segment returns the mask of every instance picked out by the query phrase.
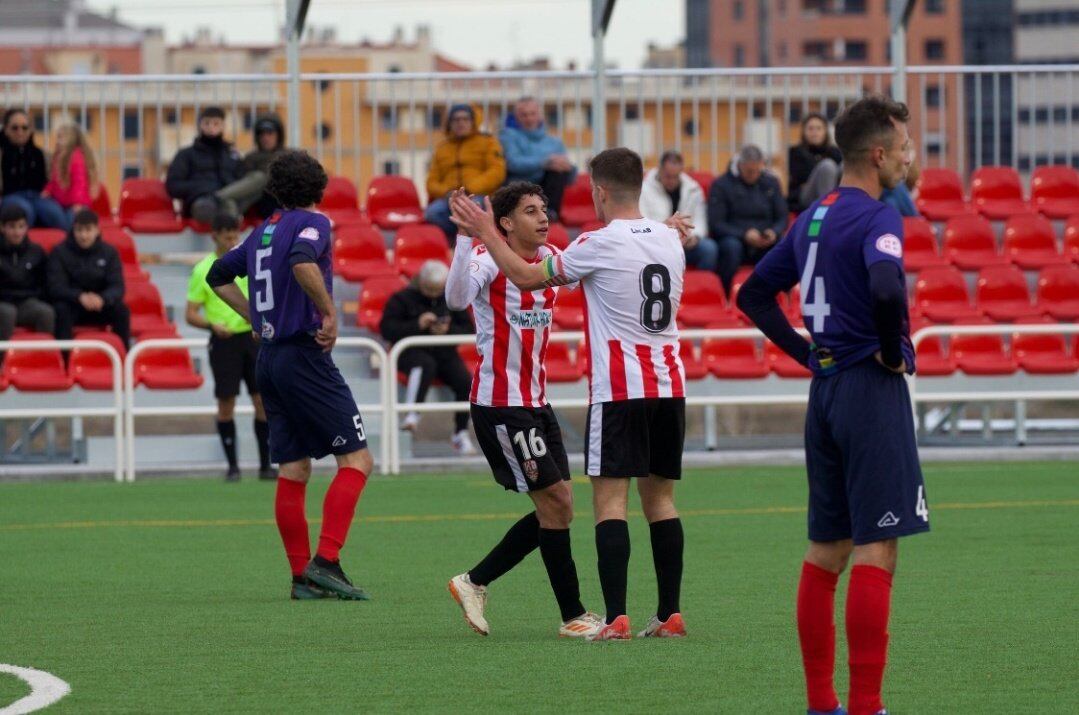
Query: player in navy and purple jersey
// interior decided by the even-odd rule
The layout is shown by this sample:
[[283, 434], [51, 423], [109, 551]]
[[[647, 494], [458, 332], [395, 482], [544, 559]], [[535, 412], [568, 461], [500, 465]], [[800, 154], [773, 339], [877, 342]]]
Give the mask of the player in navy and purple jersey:
[[[853, 103], [836, 121], [836, 139], [843, 156], [843, 177], [839, 188], [803, 211], [785, 238], [761, 261], [738, 295], [738, 305], [768, 337], [813, 373], [804, 433], [809, 487], [808, 533], [810, 542], [802, 570], [797, 602], [798, 626], [806, 678], [809, 713], [846, 713], [837, 699], [833, 682], [835, 641], [834, 598], [838, 577], [854, 554], [846, 610], [850, 673], [849, 709], [852, 715], [882, 714], [881, 687], [887, 652], [891, 584], [897, 557], [897, 538], [930, 529], [905, 373], [915, 371], [906, 300], [901, 217], [896, 210], [878, 201], [880, 193], [904, 180], [910, 161], [907, 106], [876, 95]], [[776, 295], [800, 283], [803, 316], [812, 344], [796, 333], [777, 305]]]
[[[274, 512], [293, 576], [292, 597], [296, 599], [331, 597], [365, 601], [369, 596], [345, 577], [338, 559], [373, 462], [367, 446], [363, 424], [350, 390], [329, 355], [337, 337], [337, 316], [332, 297], [331, 240], [329, 219], [314, 210], [327, 183], [327, 175], [317, 161], [302, 151], [285, 151], [271, 164], [267, 189], [283, 207], [253, 231], [244, 242], [214, 262], [206, 280], [232, 308], [249, 320], [262, 342], [255, 372], [269, 422], [271, 457], [280, 464]], [[304, 493], [311, 474], [311, 460], [333, 453], [339, 467], [324, 499], [322, 527], [315, 558], [311, 559]], [[249, 300], [233, 282], [237, 276], [249, 276]]]

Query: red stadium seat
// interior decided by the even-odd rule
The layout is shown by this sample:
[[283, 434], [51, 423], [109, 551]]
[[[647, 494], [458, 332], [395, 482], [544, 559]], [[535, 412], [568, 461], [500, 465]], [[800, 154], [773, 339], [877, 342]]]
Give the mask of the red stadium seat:
[[788, 378], [806, 378], [811, 377], [811, 372], [788, 355], [772, 342], [766, 341], [766, 359], [774, 373], [781, 377]]
[[321, 201], [318, 205], [318, 210], [330, 218], [334, 226], [352, 224], [369, 224], [370, 222], [360, 209], [357, 189], [348, 178], [341, 176], [330, 176]]
[[699, 170], [685, 172], [701, 187], [706, 199], [708, 198], [711, 186], [715, 179], [715, 175], [708, 171]]
[[467, 369], [470, 373], [474, 373], [481, 361], [481, 357], [479, 354], [475, 343], [467, 343], [458, 346], [458, 352]]
[[[74, 348], [71, 352], [69, 362], [69, 374], [73, 381], [84, 390], [112, 390], [113, 384], [112, 365], [107, 355], [100, 350], [89, 348]], [[110, 344], [119, 354], [122, 362], [126, 351], [118, 336], [110, 332], [96, 330], [76, 332], [76, 339], [97, 340]]]
[[1069, 166], [1044, 166], [1034, 169], [1031, 181], [1031, 202], [1033, 209], [1053, 219], [1064, 219], [1071, 215], [1079, 213], [1079, 172]]
[[570, 242], [569, 236], [563, 224], [558, 222], [554, 222], [549, 224], [547, 239], [547, 243], [560, 250], [565, 250], [568, 246]]
[[708, 373], [708, 367], [704, 360], [697, 356], [693, 343], [689, 340], [680, 340], [679, 356], [683, 364], [685, 376], [687, 380], [699, 380], [705, 378]]
[[342, 226], [334, 230], [333, 264], [335, 274], [349, 281], [362, 281], [373, 276], [395, 275], [397, 271], [387, 260], [384, 238], [380, 232], [372, 227], [359, 224], [352, 224]]
[[919, 313], [923, 314], [934, 322], [947, 323], [980, 317], [981, 312], [970, 303], [966, 282], [962, 274], [954, 268], [938, 268], [923, 270], [918, 275], [914, 291], [914, 303]]
[[398, 276], [391, 276], [387, 277], [374, 277], [363, 282], [357, 313], [357, 325], [375, 333], [379, 333], [379, 325], [385, 303], [392, 294], [400, 290], [406, 286], [406, 282]]
[[[8, 348], [0, 373], [0, 382], [22, 391], [42, 392], [47, 391], [62, 391], [70, 389], [73, 384], [65, 369], [60, 350], [55, 348], [22, 349], [18, 348]], [[55, 340], [54, 336], [47, 333], [21, 332], [13, 335], [10, 340], [20, 342]]]
[[126, 266], [139, 266], [139, 261], [136, 246], [131, 234], [125, 229], [121, 227], [107, 227], [103, 226], [101, 229], [101, 237], [104, 242], [116, 248], [120, 256], [121, 262]]
[[107, 227], [120, 227], [120, 222], [113, 210], [107, 188], [104, 184], [99, 184], [97, 193], [91, 201], [90, 207], [98, 216], [100, 225], [103, 229]]
[[579, 227], [591, 221], [597, 220], [592, 198], [591, 180], [587, 174], [582, 173], [577, 175], [575, 182], [566, 188], [563, 198], [562, 209], [558, 219], [567, 226]]
[[65, 240], [66, 236], [66, 232], [61, 229], [51, 228], [31, 228], [28, 232], [28, 238], [34, 243], [40, 246], [46, 253], [50, 253], [54, 248]]
[[[136, 356], [134, 367], [134, 385], [154, 389], [196, 389], [202, 386], [203, 377], [195, 371], [194, 364], [189, 351], [185, 348], [179, 347], [173, 348], [148, 348]], [[162, 331], [148, 332], [140, 338], [144, 340], [176, 337], [175, 327]]]
[[995, 266], [983, 269], [979, 274], [976, 286], [976, 301], [979, 308], [993, 320], [1009, 322], [1036, 315], [1037, 311], [1031, 302], [1026, 280], [1022, 272], [1014, 266]]
[[[550, 341], [548, 345], [545, 360], [545, 367], [547, 380], [554, 383], [565, 382], [577, 382], [583, 375], [582, 365], [571, 356], [567, 343]], [[583, 347], [578, 347], [579, 352], [583, 351]]]
[[401, 176], [377, 176], [372, 178], [368, 188], [366, 202], [366, 211], [372, 222], [385, 229], [395, 229], [405, 225], [423, 221], [423, 212], [415, 186], [409, 178]]
[[733, 339], [707, 339], [702, 345], [702, 359], [711, 374], [722, 379], [759, 379], [767, 376], [770, 369], [759, 349], [755, 340], [751, 338], [737, 338]]
[[975, 215], [954, 217], [947, 222], [944, 231], [943, 255], [953, 264], [964, 270], [975, 270], [988, 266], [1008, 264], [1009, 260], [998, 252], [995, 235], [991, 224], [985, 218]]
[[[1021, 369], [1030, 374], [1067, 374], [1079, 371], [1079, 357], [1069, 348], [1064, 336], [1060, 334], [1027, 334], [1017, 333], [1012, 335], [1012, 351]], [[1044, 318], [1021, 321], [1025, 324], [1041, 324], [1055, 322], [1050, 319]]]
[[[968, 375], [1010, 375], [1017, 371], [1018, 365], [1014, 357], [1007, 350], [1001, 335], [976, 335], [956, 335], [951, 338], [951, 351], [960, 370]], [[992, 321], [974, 320], [965, 324], [988, 324]]]
[[449, 264], [449, 252], [445, 235], [440, 228], [429, 224], [409, 224], [399, 228], [395, 239], [394, 262], [397, 271], [411, 278], [419, 271], [422, 264], [429, 260], [438, 260]]
[[679, 322], [691, 327], [703, 327], [709, 325], [729, 312], [721, 284], [716, 274], [709, 271], [687, 270], [684, 276], [684, 285], [678, 317]]
[[137, 282], [125, 286], [124, 301], [131, 313], [130, 328], [133, 336], [140, 337], [150, 332], [175, 331], [174, 327], [167, 318], [163, 301], [157, 288], [150, 282], [141, 283]]
[[168, 194], [162, 181], [154, 179], [130, 178], [123, 181], [119, 206], [119, 217], [121, 225], [138, 233], [178, 233], [184, 229], [185, 223], [174, 211], [172, 199]]
[[[916, 347], [916, 367], [918, 376], [944, 376], [953, 374], [957, 369], [954, 357], [944, 346], [940, 336], [932, 336], [923, 339]], [[914, 321], [911, 326], [911, 337], [921, 328], [930, 325], [924, 321]]]
[[955, 216], [971, 213], [973, 209], [964, 198], [963, 187], [957, 172], [946, 168], [923, 168], [919, 179], [917, 207], [919, 212], [931, 221], [943, 221]]
[[1064, 255], [1074, 262], [1079, 263], [1079, 213], [1070, 217], [1065, 226], [1064, 239]]
[[565, 330], [583, 330], [585, 318], [584, 309], [584, 290], [580, 286], [573, 290], [559, 289], [553, 316], [554, 323], [558, 327]]
[[1003, 252], [1006, 257], [1021, 268], [1035, 270], [1050, 265], [1065, 263], [1069, 260], [1058, 252], [1053, 225], [1049, 220], [1039, 214], [1017, 214], [1008, 219], [1005, 227]]
[[909, 272], [916, 272], [926, 268], [947, 266], [948, 261], [940, 255], [938, 244], [934, 228], [927, 220], [921, 217], [903, 217], [904, 242], [903, 251], [903, 260], [905, 269]]
[[983, 166], [973, 172], [971, 182], [971, 200], [976, 210], [990, 219], [1003, 220], [1015, 214], [1030, 212], [1030, 206], [1023, 198], [1023, 193], [1018, 173], [1012, 167], [994, 166]]
[[743, 323], [747, 325], [752, 322], [742, 312], [737, 306], [737, 298], [738, 292], [742, 286], [752, 273], [753, 268], [749, 266], [742, 266], [736, 273], [732, 279], [730, 292], [727, 304], [731, 312]]
[[1048, 266], [1039, 273], [1036, 297], [1037, 307], [1043, 312], [1060, 321], [1074, 321], [1079, 319], [1079, 266], [1073, 265]]

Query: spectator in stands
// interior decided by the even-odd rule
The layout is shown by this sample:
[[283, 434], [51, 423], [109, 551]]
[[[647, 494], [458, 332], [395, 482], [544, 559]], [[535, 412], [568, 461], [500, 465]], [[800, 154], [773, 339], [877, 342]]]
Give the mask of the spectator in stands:
[[546, 132], [540, 104], [534, 97], [526, 96], [517, 101], [513, 113], [508, 116], [499, 137], [505, 155], [506, 169], [506, 182], [525, 181], [540, 185], [548, 199], [548, 216], [552, 222], [557, 221], [565, 188], [575, 180], [576, 168], [567, 156], [566, 149], [561, 139]]
[[3, 116], [0, 137], [0, 206], [17, 205], [23, 209], [29, 225], [56, 228], [67, 230], [70, 226], [69, 217], [56, 201], [43, 194], [47, 181], [47, 166], [44, 154], [34, 143], [32, 122], [28, 114], [20, 109], [9, 109]]
[[53, 334], [55, 324], [54, 308], [44, 300], [46, 291], [46, 267], [47, 257], [45, 251], [27, 237], [28, 223], [25, 212], [19, 204], [12, 203], [0, 208], [0, 291], [0, 341], [10, 339], [16, 327], [25, 327], [37, 332]]
[[640, 209], [643, 216], [662, 223], [676, 213], [689, 217], [693, 225], [691, 236], [684, 244], [687, 264], [701, 270], [716, 271], [718, 258], [718, 246], [708, 235], [708, 224], [704, 192], [696, 180], [684, 172], [684, 158], [676, 151], [667, 151], [662, 154], [658, 167], [649, 171], [645, 176], [641, 192]]
[[166, 179], [166, 188], [170, 196], [183, 202], [183, 213], [204, 224], [209, 224], [220, 209], [239, 217], [260, 198], [267, 183], [267, 175], [258, 171], [246, 177], [242, 159], [231, 143], [224, 139], [225, 113], [220, 107], [208, 106], [200, 112], [198, 120], [199, 133], [192, 145], [179, 151], [169, 166]]
[[428, 206], [425, 212], [425, 220], [442, 228], [449, 242], [455, 242], [458, 227], [451, 221], [448, 197], [451, 192], [461, 187], [478, 198], [494, 192], [503, 182], [506, 176], [506, 165], [498, 139], [480, 131], [477, 110], [468, 104], [458, 104], [451, 107], [446, 124], [446, 138], [436, 146], [427, 177]]
[[47, 264], [47, 287], [56, 312], [56, 338], [61, 339], [72, 339], [74, 326], [86, 324], [110, 327], [126, 347], [130, 341], [130, 312], [123, 300], [125, 288], [120, 257], [117, 249], [102, 240], [97, 215], [88, 208], [76, 212], [66, 240], [53, 249]]
[[[285, 147], [284, 127], [279, 117], [275, 114], [270, 113], [257, 118], [253, 127], [255, 148], [244, 157], [245, 179], [259, 173], [269, 177], [269, 165]], [[260, 218], [267, 218], [280, 206], [276, 199], [264, 190], [252, 207]]]
[[912, 143], [910, 151], [912, 156], [905, 181], [898, 184], [893, 188], [884, 190], [880, 198], [882, 202], [892, 206], [903, 216], [908, 216], [912, 217], [920, 215], [916, 207], [913, 195], [920, 175], [920, 169], [917, 159], [917, 153]]
[[801, 122], [801, 143], [790, 147], [788, 154], [788, 203], [790, 211], [799, 213], [838, 185], [841, 171], [842, 155], [831, 138], [826, 118], [818, 113], [810, 113]]
[[56, 132], [55, 151], [52, 157], [49, 180], [43, 193], [56, 201], [67, 213], [70, 218], [82, 208], [88, 208], [92, 202], [92, 196], [98, 191], [96, 162], [94, 155], [80, 126], [72, 122], [67, 122], [60, 125]]
[[[241, 381], [245, 384], [255, 410], [254, 427], [260, 460], [259, 479], [276, 479], [270, 464], [268, 441], [269, 429], [256, 378], [255, 367], [260, 344], [252, 332], [252, 325], [234, 311], [211, 289], [206, 280], [211, 264], [239, 243], [240, 220], [226, 212], [218, 212], [211, 224], [214, 251], [194, 266], [189, 282], [185, 318], [188, 325], [209, 331], [209, 360], [215, 383], [214, 391], [218, 406], [217, 429], [228, 463], [225, 481], [238, 481], [240, 477], [237, 455], [234, 412]], [[248, 280], [245, 276], [236, 280], [244, 295], [248, 295]]]
[[[425, 263], [411, 285], [392, 295], [386, 303], [380, 323], [380, 332], [387, 341], [395, 342], [411, 336], [424, 335], [471, 334], [474, 328], [467, 311], [451, 311], [447, 306], [444, 293], [449, 270], [443, 262], [433, 260]], [[433, 379], [438, 378], [450, 388], [458, 401], [468, 401], [472, 379], [455, 346], [416, 347], [405, 350], [401, 355], [398, 364], [399, 371], [407, 376], [406, 402], [423, 402]], [[475, 450], [468, 432], [469, 416], [468, 410], [455, 413], [452, 443], [457, 454], [472, 455]], [[412, 431], [419, 427], [419, 413], [409, 412], [404, 419], [400, 429]]]
[[711, 186], [708, 201], [708, 218], [710, 234], [718, 244], [718, 272], [725, 289], [729, 295], [733, 278], [739, 267], [745, 263], [755, 264], [776, 242], [786, 227], [788, 219], [787, 205], [778, 179], [766, 171], [763, 153], [754, 145], [746, 145], [726, 173], [717, 178]]

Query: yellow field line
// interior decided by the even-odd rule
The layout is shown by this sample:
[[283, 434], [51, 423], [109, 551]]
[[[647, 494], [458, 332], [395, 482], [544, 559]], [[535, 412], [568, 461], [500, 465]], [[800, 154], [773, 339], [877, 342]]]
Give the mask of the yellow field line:
[[[43, 530], [107, 528], [123, 527], [146, 528], [263, 526], [273, 526], [276, 522], [271, 519], [174, 519], [130, 520], [52, 522], [0, 525], [0, 532]], [[422, 523], [456, 521], [489, 521], [515, 519], [521, 516], [519, 512], [501, 513], [405, 515], [384, 515], [360, 516], [359, 521], [365, 523]], [[992, 502], [952, 503], [933, 504], [930, 509], [939, 510], [1016, 509], [1079, 506], [1079, 499], [1063, 500], [996, 501]], [[802, 506], [781, 506], [773, 507], [729, 508], [682, 510], [680, 515], [688, 517], [729, 516], [783, 514], [800, 514], [807, 510]], [[574, 515], [582, 519], [589, 518], [590, 514], [579, 512]], [[316, 524], [322, 520], [316, 518], [309, 521]], [[641, 516], [640, 512], [629, 512], [633, 516]]]

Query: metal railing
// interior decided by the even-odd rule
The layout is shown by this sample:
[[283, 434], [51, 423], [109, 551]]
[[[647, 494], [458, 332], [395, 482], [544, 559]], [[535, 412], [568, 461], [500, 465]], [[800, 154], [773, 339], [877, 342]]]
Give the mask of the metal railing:
[[[457, 102], [471, 102], [482, 111], [486, 128], [496, 134], [518, 98], [529, 94], [540, 101], [549, 131], [563, 140], [571, 157], [581, 165], [592, 152], [593, 132], [601, 132], [607, 145], [626, 145], [640, 152], [651, 166], [665, 149], [681, 149], [690, 167], [720, 173], [743, 143], [758, 143], [781, 173], [785, 172], [787, 146], [797, 141], [799, 118], [814, 110], [832, 117], [866, 92], [888, 91], [893, 80], [891, 67], [801, 67], [650, 70], [612, 70], [606, 73], [606, 127], [592, 126], [592, 72], [310, 73], [301, 74], [301, 146], [314, 152], [332, 173], [349, 176], [363, 189], [372, 174], [397, 173], [412, 177], [422, 192], [430, 153], [440, 139], [448, 108]], [[193, 139], [197, 110], [213, 102], [228, 110], [228, 134], [243, 152], [252, 147], [250, 128], [256, 114], [277, 110], [285, 104], [287, 76], [283, 74], [247, 75], [0, 76], [0, 107], [24, 106], [36, 117], [48, 149], [53, 125], [65, 115], [83, 123], [98, 158], [102, 177], [114, 197], [124, 175], [160, 176], [176, 151]], [[1027, 173], [1034, 165], [1075, 162], [1079, 153], [1079, 64], [977, 66], [929, 65], [907, 68], [906, 91], [912, 111], [912, 129], [922, 166], [949, 166], [964, 174], [982, 164], [1007, 164]]]

